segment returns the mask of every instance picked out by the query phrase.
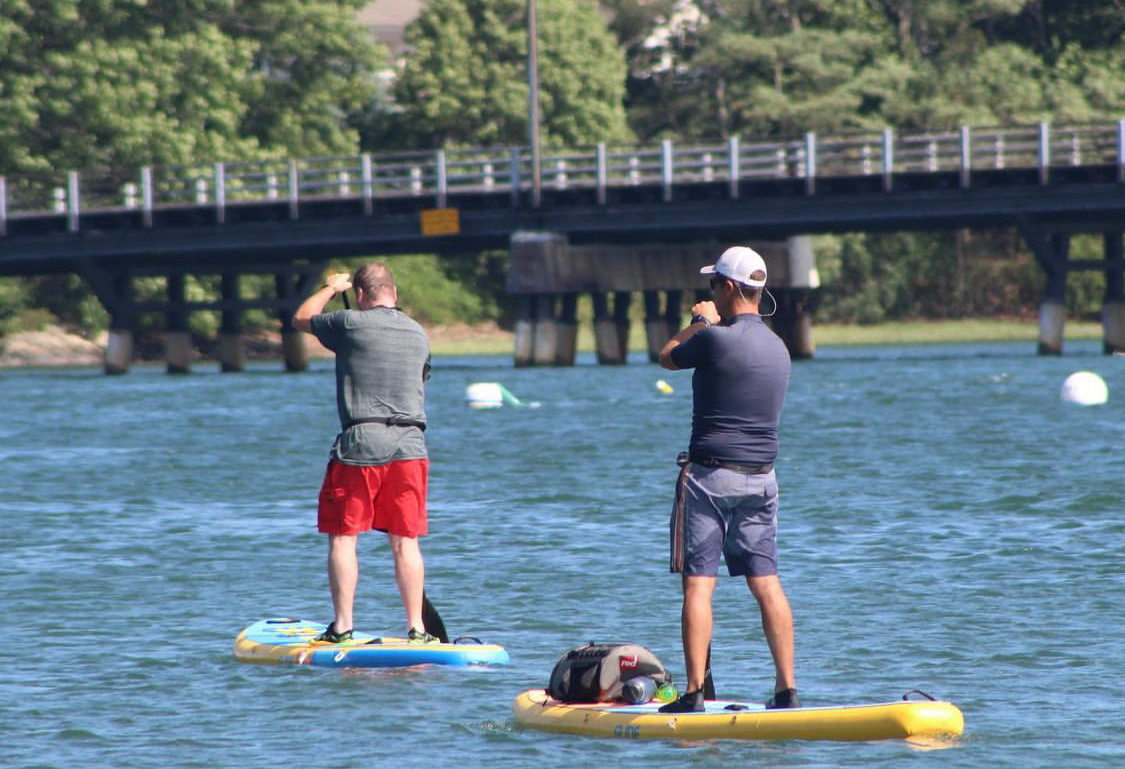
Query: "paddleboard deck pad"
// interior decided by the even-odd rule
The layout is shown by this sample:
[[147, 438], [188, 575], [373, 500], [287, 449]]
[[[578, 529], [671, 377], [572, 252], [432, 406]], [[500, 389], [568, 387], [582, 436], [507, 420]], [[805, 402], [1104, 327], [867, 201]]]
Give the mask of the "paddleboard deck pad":
[[327, 628], [324, 624], [289, 618], [260, 619], [240, 632], [234, 643], [233, 652], [236, 659], [247, 663], [309, 665], [327, 667], [405, 667], [430, 664], [461, 666], [472, 665], [507, 665], [510, 660], [508, 652], [499, 645], [481, 642], [475, 638], [461, 637], [450, 643], [417, 644], [409, 642], [406, 638], [380, 637], [355, 631], [352, 643], [334, 644], [314, 640]]
[[924, 742], [955, 737], [963, 733], [963, 714], [952, 702], [905, 700], [878, 704], [767, 710], [760, 704], [722, 700], [706, 701], [706, 712], [667, 714], [657, 712], [662, 703], [655, 701], [640, 705], [610, 703], [569, 704], [553, 699], [541, 688], [520, 693], [513, 702], [514, 720], [522, 726], [556, 733], [621, 738], [732, 739], [778, 740], [793, 739], [859, 741], [901, 738]]

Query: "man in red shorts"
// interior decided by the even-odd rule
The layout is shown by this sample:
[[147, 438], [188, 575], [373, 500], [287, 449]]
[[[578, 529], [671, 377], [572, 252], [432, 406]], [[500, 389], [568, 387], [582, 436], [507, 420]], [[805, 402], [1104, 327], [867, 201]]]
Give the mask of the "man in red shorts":
[[393, 554], [396, 580], [407, 618], [408, 639], [416, 643], [432, 643], [438, 640], [426, 631], [422, 616], [424, 565], [417, 538], [427, 533], [426, 507], [428, 462], [425, 440], [424, 383], [430, 372], [429, 340], [420, 325], [397, 308], [397, 292], [392, 273], [384, 264], [369, 264], [357, 270], [354, 279], [358, 309], [324, 313], [325, 306], [336, 294], [346, 292], [354, 283], [347, 273], [330, 274], [325, 286], [303, 302], [294, 315], [295, 328], [315, 335], [325, 347], [335, 352], [337, 404], [341, 427], [332, 448], [318, 503], [318, 530], [329, 535], [328, 572], [335, 617], [318, 640], [334, 643], [350, 642], [353, 630], [353, 606], [358, 577], [357, 541], [359, 533], [373, 529], [385, 532]]

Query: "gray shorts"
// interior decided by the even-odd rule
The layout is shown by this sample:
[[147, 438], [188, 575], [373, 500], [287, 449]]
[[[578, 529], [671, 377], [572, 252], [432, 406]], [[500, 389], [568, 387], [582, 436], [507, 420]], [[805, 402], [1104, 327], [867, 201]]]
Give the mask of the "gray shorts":
[[670, 526], [671, 571], [689, 576], [717, 576], [721, 554], [731, 576], [767, 576], [777, 574], [777, 550], [776, 546], [778, 491], [775, 471], [753, 475], [722, 468], [688, 464], [681, 469]]

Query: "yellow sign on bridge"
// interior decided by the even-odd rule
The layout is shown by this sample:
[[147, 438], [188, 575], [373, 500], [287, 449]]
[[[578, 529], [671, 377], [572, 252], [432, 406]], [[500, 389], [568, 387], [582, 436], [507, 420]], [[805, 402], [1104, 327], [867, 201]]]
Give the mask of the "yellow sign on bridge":
[[455, 208], [442, 208], [438, 209], [425, 209], [421, 211], [421, 230], [423, 235], [428, 236], [451, 235], [459, 234], [460, 230], [459, 221], [459, 210]]

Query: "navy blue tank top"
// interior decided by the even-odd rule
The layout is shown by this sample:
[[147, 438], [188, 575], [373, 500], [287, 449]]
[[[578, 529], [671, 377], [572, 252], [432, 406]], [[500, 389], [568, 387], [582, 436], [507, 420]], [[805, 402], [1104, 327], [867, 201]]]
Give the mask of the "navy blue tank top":
[[782, 340], [754, 313], [736, 315], [729, 323], [703, 328], [670, 352], [671, 361], [680, 368], [693, 368], [693, 414], [690, 454], [693, 461], [708, 459], [736, 464], [763, 465], [775, 461], [778, 451], [778, 428], [791, 368], [790, 356]]

